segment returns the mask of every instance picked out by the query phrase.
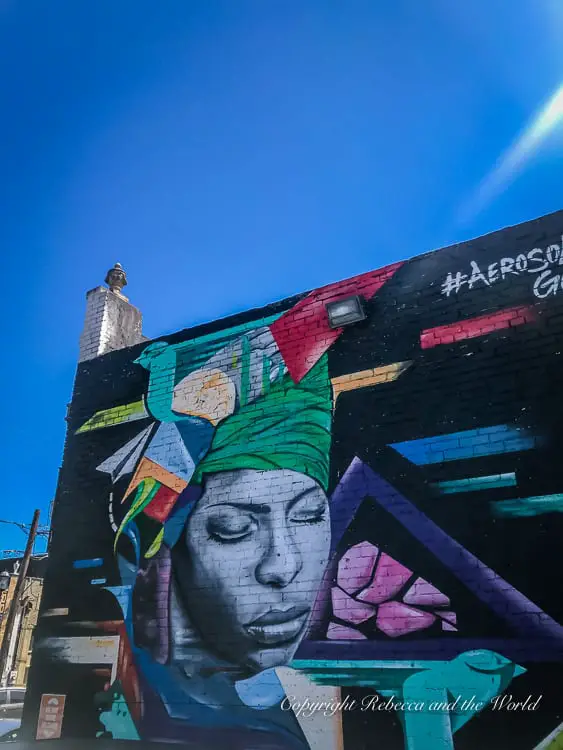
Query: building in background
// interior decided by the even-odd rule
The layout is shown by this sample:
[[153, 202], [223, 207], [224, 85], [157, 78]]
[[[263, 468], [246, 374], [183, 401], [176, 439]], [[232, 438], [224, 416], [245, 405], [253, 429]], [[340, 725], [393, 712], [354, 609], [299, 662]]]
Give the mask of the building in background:
[[[347, 279], [262, 308], [146, 342], [141, 333], [141, 315], [122, 294], [126, 276], [119, 266], [90, 294], [53, 517], [50, 558], [24, 710], [24, 730], [33, 738], [107, 737], [177, 743], [195, 750], [331, 750], [379, 747], [389, 750], [555, 750], [562, 742], [563, 615], [561, 545], [563, 534], [563, 397], [563, 211], [496, 233]], [[274, 273], [281, 257], [267, 259]], [[185, 267], [186, 286], [196, 283]]]
[[[8, 681], [9, 685], [26, 686], [31, 659], [33, 640], [43, 588], [43, 582], [47, 561], [47, 555], [38, 555], [31, 558], [18, 613], [12, 630], [8, 655], [10, 666]], [[0, 645], [6, 635], [5, 631], [9, 610], [12, 604], [17, 579], [21, 563], [19, 558], [0, 559], [0, 575], [8, 573], [9, 577], [8, 587], [0, 592]]]

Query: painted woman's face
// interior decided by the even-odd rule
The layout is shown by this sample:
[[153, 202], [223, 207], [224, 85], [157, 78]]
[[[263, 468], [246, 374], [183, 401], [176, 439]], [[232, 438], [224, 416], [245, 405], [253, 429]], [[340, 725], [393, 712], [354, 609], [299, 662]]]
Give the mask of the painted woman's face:
[[206, 480], [205, 491], [188, 521], [184, 539], [185, 547], [176, 558], [176, 577], [185, 605], [194, 624], [211, 648], [229, 661], [253, 672], [287, 663], [291, 660], [302, 638], [328, 558], [330, 543], [330, 524], [327, 497], [316, 482], [303, 474], [287, 470], [258, 471], [242, 470], [212, 474]]

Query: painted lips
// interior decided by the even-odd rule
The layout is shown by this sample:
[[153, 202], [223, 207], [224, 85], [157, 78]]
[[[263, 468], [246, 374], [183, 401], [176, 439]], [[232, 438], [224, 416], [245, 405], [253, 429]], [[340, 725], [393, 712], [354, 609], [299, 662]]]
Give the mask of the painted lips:
[[303, 629], [308, 618], [309, 607], [293, 607], [288, 610], [271, 610], [253, 621], [246, 626], [247, 631], [255, 641], [266, 646], [278, 645], [295, 640]]

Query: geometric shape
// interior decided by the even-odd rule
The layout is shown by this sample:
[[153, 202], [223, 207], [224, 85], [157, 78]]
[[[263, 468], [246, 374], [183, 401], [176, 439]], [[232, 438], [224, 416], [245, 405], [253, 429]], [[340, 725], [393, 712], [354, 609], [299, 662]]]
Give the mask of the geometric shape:
[[539, 496], [491, 502], [491, 507], [493, 514], [497, 517], [517, 518], [530, 517], [556, 512], [560, 513], [563, 512], [563, 494], [552, 494], [554, 495]]
[[[341, 716], [340, 710], [329, 716], [324, 716], [322, 711], [302, 712], [295, 711], [297, 720], [306, 740], [305, 746], [312, 750], [342, 750], [342, 738]], [[286, 666], [276, 668], [275, 672], [279, 679], [284, 692], [283, 697], [291, 695], [293, 701], [301, 701], [305, 699], [319, 705], [342, 705], [340, 693], [340, 688], [330, 685], [318, 685], [311, 681], [310, 677], [303, 672]], [[238, 692], [239, 681], [234, 685]]]
[[335, 403], [340, 393], [385, 383], [393, 382], [405, 372], [413, 362], [411, 361], [403, 361], [362, 371], [355, 372], [330, 379], [333, 387], [333, 402]]
[[333, 622], [330, 622], [328, 626], [326, 637], [330, 640], [367, 640], [366, 636], [359, 631]]
[[104, 558], [95, 558], [91, 559], [76, 560], [72, 562], [72, 567], [76, 569], [84, 569], [88, 568], [99, 567], [104, 564]]
[[[130, 740], [137, 741], [141, 738], [138, 733], [122, 689], [120, 680], [114, 680], [112, 684], [107, 696], [109, 705], [103, 706], [98, 718], [98, 720], [104, 727], [107, 733], [111, 735], [114, 740]], [[100, 731], [97, 736], [102, 734]]]
[[215, 433], [215, 428], [209, 421], [197, 418], [185, 416], [181, 421], [175, 423], [176, 427], [185, 446], [192, 459], [197, 464], [209, 450], [210, 445]]
[[179, 494], [166, 486], [162, 485], [157, 491], [155, 495], [149, 503], [144, 509], [144, 514], [161, 523], [165, 523], [178, 498]]
[[457, 625], [457, 615], [455, 612], [447, 611], [437, 611], [436, 614], [442, 619], [452, 624]]
[[349, 594], [353, 594], [357, 591], [365, 587], [371, 580], [379, 551], [377, 547], [366, 541], [352, 546], [342, 557], [338, 564], [337, 582], [340, 587]]
[[432, 483], [431, 486], [437, 490], [440, 494], [450, 494], [464, 492], [470, 492], [514, 486], [518, 485], [517, 484], [516, 476], [514, 472], [485, 476], [475, 477], [471, 477], [464, 479], [443, 481]]
[[499, 311], [492, 314], [480, 316], [425, 330], [420, 334], [420, 344], [422, 349], [432, 348], [439, 345], [455, 343], [459, 341], [482, 336], [492, 332], [525, 324], [536, 322], [537, 318], [533, 307], [521, 306]]
[[235, 407], [236, 393], [235, 385], [229, 377], [219, 369], [211, 369], [203, 368], [190, 373], [174, 386], [172, 408], [174, 412], [205, 419], [215, 425], [233, 413]]
[[235, 690], [243, 704], [252, 708], [259, 710], [263, 710], [271, 707], [277, 703], [281, 702], [285, 696], [281, 681], [278, 674], [278, 670], [269, 669], [253, 675], [249, 678], [238, 680], [234, 685]]
[[126, 620], [128, 619], [131, 602], [131, 586], [107, 586], [103, 589], [109, 591], [114, 597], [120, 607], [123, 614], [123, 619]]
[[175, 424], [171, 423], [161, 423], [149, 444], [144, 457], [159, 465], [164, 469], [182, 479], [187, 483], [193, 474], [195, 464], [187, 450]]
[[562, 750], [563, 746], [563, 723], [561, 723], [546, 737], [532, 750]]
[[536, 448], [542, 443], [541, 439], [530, 434], [524, 429], [508, 425], [500, 425], [486, 427], [390, 444], [392, 448], [416, 465], [425, 465], [450, 461], [521, 451]]
[[421, 611], [398, 602], [392, 601], [380, 605], [377, 616], [376, 623], [378, 628], [388, 636], [393, 638], [427, 628], [435, 622], [436, 617], [430, 613]]
[[[332, 522], [331, 531], [331, 549], [335, 549], [362, 502], [374, 503], [389, 513], [407, 533], [426, 548], [428, 552], [460, 581], [476, 599], [509, 626], [511, 635], [502, 639], [488, 639], [482, 636], [460, 640], [447, 635], [436, 636], [435, 643], [443, 660], [454, 658], [462, 650], [484, 648], [498, 650], [514, 661], [551, 662], [563, 663], [563, 627], [533, 602], [450, 536], [415, 505], [358, 457], [354, 457], [330, 497]], [[334, 659], [338, 649], [338, 659], [428, 659], [427, 647], [421, 640], [383, 639], [334, 644], [330, 641], [314, 641], [305, 639], [301, 644], [298, 653], [299, 659]], [[323, 607], [314, 609], [309, 625], [315, 627], [323, 627]]]
[[65, 616], [69, 614], [69, 608], [54, 608], [43, 611], [42, 617], [46, 617]]
[[187, 485], [187, 482], [168, 471], [158, 464], [144, 457], [143, 457], [140, 462], [130, 483], [124, 494], [122, 502], [125, 502], [129, 494], [139, 485], [142, 480], [147, 478], [155, 480], [175, 491], [180, 494]]
[[417, 578], [412, 586], [411, 586], [403, 597], [403, 603], [414, 605], [439, 606], [449, 606], [450, 599], [428, 582], [421, 578]]
[[342, 328], [331, 329], [325, 306], [328, 302], [335, 302], [343, 299], [352, 294], [362, 295], [369, 300], [403, 263], [396, 263], [376, 271], [360, 275], [341, 282], [334, 283], [316, 290], [305, 297], [269, 326], [293, 381], [297, 384], [303, 378], [342, 333]]
[[93, 430], [107, 427], [111, 427], [128, 422], [144, 419], [150, 416], [146, 410], [143, 399], [132, 403], [103, 410], [97, 412], [75, 432], [78, 434]]
[[458, 632], [458, 628], [444, 621], [442, 621], [442, 630], [445, 631], [451, 631]]
[[372, 583], [357, 596], [359, 600], [373, 604], [378, 604], [387, 600], [397, 593], [413, 574], [411, 570], [395, 560], [385, 553], [382, 553], [379, 560]]
[[101, 472], [110, 474], [113, 483], [126, 474], [132, 472], [141, 454], [151, 432], [153, 426], [149, 426], [119, 449], [95, 469]]
[[563, 627], [537, 605], [455, 540], [389, 483], [359, 459], [355, 458], [347, 470], [333, 496], [337, 495], [340, 508], [346, 501], [351, 504], [362, 498], [370, 497], [400, 523], [413, 538], [422, 543], [431, 554], [457, 577], [473, 595], [499, 617], [508, 623], [521, 639], [520, 645], [524, 650], [532, 637], [534, 641], [533, 653], [538, 653], [541, 644], [545, 644], [546, 652], [554, 655], [552, 660], [561, 660], [563, 641]]
[[333, 587], [331, 591], [332, 605], [334, 615], [339, 619], [352, 624], [358, 624], [366, 621], [373, 617], [376, 612], [375, 608], [357, 601], [349, 596], [338, 587]]

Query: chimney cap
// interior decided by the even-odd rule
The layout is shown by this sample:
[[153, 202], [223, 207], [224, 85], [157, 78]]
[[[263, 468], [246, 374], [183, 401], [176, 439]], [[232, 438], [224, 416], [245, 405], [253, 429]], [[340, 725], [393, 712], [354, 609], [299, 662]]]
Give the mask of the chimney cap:
[[108, 271], [106, 275], [105, 282], [109, 287], [109, 290], [123, 297], [122, 291], [123, 287], [127, 285], [126, 275], [120, 263], [116, 262], [113, 268]]

